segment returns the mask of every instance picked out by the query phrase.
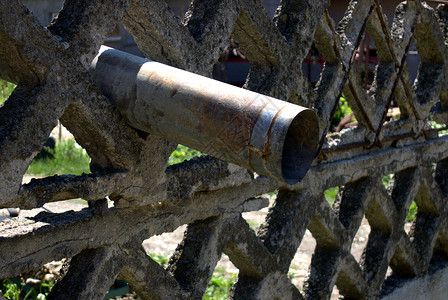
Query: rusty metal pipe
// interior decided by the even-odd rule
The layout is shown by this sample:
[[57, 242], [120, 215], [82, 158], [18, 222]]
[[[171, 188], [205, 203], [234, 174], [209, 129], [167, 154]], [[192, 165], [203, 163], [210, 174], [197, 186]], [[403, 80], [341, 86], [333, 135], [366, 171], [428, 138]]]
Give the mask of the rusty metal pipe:
[[259, 173], [290, 184], [295, 184], [304, 177], [316, 154], [318, 143], [318, 123], [317, 116], [312, 110], [191, 73], [103, 46], [92, 64], [92, 74], [98, 86], [105, 96], [112, 100], [129, 125], [142, 131], [159, 135], [169, 140], [183, 144], [226, 161], [231, 162]]

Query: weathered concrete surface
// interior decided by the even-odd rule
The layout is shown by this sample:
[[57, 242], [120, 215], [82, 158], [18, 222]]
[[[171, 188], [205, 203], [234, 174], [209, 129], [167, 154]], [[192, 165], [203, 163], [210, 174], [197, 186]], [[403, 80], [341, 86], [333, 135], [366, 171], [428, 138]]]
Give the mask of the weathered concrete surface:
[[429, 274], [408, 281], [403, 284], [400, 284], [400, 287], [396, 289], [388, 295], [380, 298], [383, 300], [408, 299], [423, 300], [429, 299], [434, 300], [443, 300], [448, 299], [448, 268], [446, 267]]
[[[144, 299], [171, 297], [183, 299], [200, 296], [220, 254], [226, 252], [240, 271], [238, 282], [232, 289], [233, 299], [300, 298], [329, 299], [336, 285], [342, 297], [377, 300], [386, 286], [389, 266], [395, 277], [418, 278], [446, 261], [448, 246], [446, 197], [448, 189], [448, 141], [446, 136], [440, 137], [430, 121], [430, 110], [441, 94], [446, 95], [446, 63], [448, 59], [446, 41], [446, 5], [434, 10], [419, 1], [407, 1], [399, 5], [391, 26], [384, 18], [380, 1], [367, 0], [351, 1], [341, 22], [336, 25], [326, 11], [330, 1], [281, 1], [277, 14], [272, 21], [258, 0], [193, 1], [183, 21], [174, 16], [165, 2], [141, 0], [85, 1], [67, 0], [57, 19], [46, 29], [16, 0], [0, 2], [0, 77], [19, 82], [17, 89], [0, 109], [0, 207], [37, 207], [44, 203], [75, 197], [85, 197], [91, 205], [81, 211], [58, 214], [42, 213], [34, 218], [21, 218], [0, 222], [0, 277], [6, 277], [34, 269], [53, 259], [72, 258], [66, 277], [58, 283], [53, 296], [63, 298], [64, 291], [75, 290], [79, 298], [103, 298], [109, 284], [118, 276], [124, 276]], [[301, 183], [289, 186], [212, 158], [200, 158], [167, 169], [166, 162], [175, 145], [163, 139], [131, 128], [113, 105], [98, 91], [88, 74], [88, 69], [101, 44], [119, 21], [134, 35], [143, 53], [150, 58], [203, 75], [210, 75], [214, 65], [232, 37], [252, 63], [245, 88], [313, 108], [318, 113], [322, 151]], [[21, 185], [22, 176], [59, 118], [92, 157], [92, 175], [52, 177]], [[190, 227], [167, 271], [154, 263], [141, 250], [141, 242], [153, 235], [173, 230], [185, 223]], [[308, 228], [317, 242], [302, 292], [288, 278], [290, 262]], [[368, 93], [356, 72], [355, 61], [365, 32], [370, 33], [377, 47], [379, 61], [372, 87]], [[342, 91], [353, 110], [360, 126], [327, 136]], [[314, 41], [327, 63], [314, 90], [302, 74], [302, 63]], [[261, 194], [276, 190], [280, 192], [259, 232], [254, 232], [240, 217], [241, 212], [260, 209], [268, 204]], [[364, 216], [372, 229], [360, 260], [351, 254], [351, 246]], [[416, 83], [410, 82], [404, 59], [412, 42], [417, 46], [422, 62]], [[404, 229], [405, 219], [414, 201], [418, 211], [410, 231]], [[340, 187], [333, 207], [324, 199], [324, 190]], [[396, 103], [403, 114], [399, 120], [388, 119], [387, 112]], [[393, 174], [393, 178], [386, 188], [382, 182], [383, 176]], [[79, 271], [85, 267], [89, 276], [80, 277]], [[113, 203], [114, 207], [107, 207], [106, 195]]]

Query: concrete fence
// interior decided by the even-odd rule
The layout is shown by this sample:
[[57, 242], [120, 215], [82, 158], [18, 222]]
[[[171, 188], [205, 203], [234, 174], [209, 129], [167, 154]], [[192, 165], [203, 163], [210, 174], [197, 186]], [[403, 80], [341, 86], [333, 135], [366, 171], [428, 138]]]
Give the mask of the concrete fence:
[[[55, 285], [49, 299], [102, 299], [116, 278], [125, 279], [142, 299], [200, 299], [223, 252], [239, 270], [238, 279], [230, 292], [230, 299], [329, 299], [335, 287], [347, 299], [399, 299], [411, 291], [419, 291], [419, 297], [446, 297], [446, 264], [448, 260], [447, 206], [448, 178], [448, 137], [443, 135], [447, 120], [447, 31], [448, 5], [429, 6], [423, 1], [405, 1], [396, 7], [394, 20], [386, 18], [379, 0], [351, 0], [341, 21], [336, 24], [328, 11], [338, 1], [281, 0], [273, 20], [258, 0], [194, 0], [183, 20], [176, 17], [163, 0], [66, 1], [58, 17], [46, 28], [18, 0], [0, 0], [0, 78], [20, 84], [0, 109], [0, 207], [38, 208], [49, 202], [78, 198], [87, 200], [90, 207], [77, 212], [53, 213], [43, 212], [31, 218], [14, 218], [0, 222], [0, 278], [7, 278], [38, 268], [50, 261], [67, 258], [70, 262], [65, 274]], [[250, 62], [250, 70], [244, 88], [310, 108], [318, 114], [320, 151], [306, 177], [296, 185], [288, 185], [207, 156], [166, 168], [167, 161], [176, 144], [155, 135], [144, 134], [128, 126], [115, 107], [99, 91], [90, 77], [89, 68], [101, 45], [120, 21], [147, 58], [205, 76], [211, 76], [214, 65], [232, 37]], [[91, 156], [91, 174], [78, 176], [64, 175], [38, 179], [22, 185], [22, 177], [59, 119]], [[143, 251], [142, 242], [152, 236], [171, 231], [188, 223], [184, 237], [165, 270]], [[294, 285], [288, 276], [291, 262], [308, 228], [317, 242], [303, 287]], [[326, 61], [318, 82], [314, 89], [302, 73], [302, 64], [311, 48], [315, 47]], [[354, 112], [357, 126], [333, 133], [332, 120], [342, 93]], [[363, 38], [368, 33], [379, 59], [371, 83], [367, 85], [360, 69], [360, 57], [366, 57]], [[270, 204], [262, 195], [277, 190], [278, 194], [263, 224], [254, 232], [242, 216], [243, 212], [260, 210]], [[364, 218], [368, 221], [370, 232], [362, 257], [358, 260], [350, 253], [354, 238]], [[420, 65], [416, 80], [411, 82], [406, 62], [409, 50], [418, 51]], [[417, 204], [417, 213], [410, 230], [405, 230], [406, 217], [412, 202]], [[325, 200], [324, 191], [332, 187], [340, 188], [333, 205]], [[391, 118], [392, 107], [401, 113]], [[386, 187], [381, 179], [392, 178]]]

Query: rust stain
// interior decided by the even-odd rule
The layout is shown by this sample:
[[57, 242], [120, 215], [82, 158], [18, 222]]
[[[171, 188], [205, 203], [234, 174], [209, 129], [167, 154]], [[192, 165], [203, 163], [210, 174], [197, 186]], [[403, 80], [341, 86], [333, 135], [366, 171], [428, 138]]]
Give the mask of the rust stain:
[[[259, 111], [254, 123], [255, 125], [261, 117], [262, 114], [264, 110], [269, 103], [270, 102], [268, 102], [264, 103], [264, 104]], [[252, 131], [249, 138], [248, 145], [250, 144], [250, 141], [252, 138], [253, 131]]]
[[271, 135], [272, 128], [274, 124], [280, 113], [287, 105], [286, 105], [279, 109], [273, 118], [269, 127], [267, 134], [267, 140], [265, 144], [264, 150], [262, 153], [262, 157], [260, 158], [264, 159], [267, 156], [269, 155], [269, 151]]

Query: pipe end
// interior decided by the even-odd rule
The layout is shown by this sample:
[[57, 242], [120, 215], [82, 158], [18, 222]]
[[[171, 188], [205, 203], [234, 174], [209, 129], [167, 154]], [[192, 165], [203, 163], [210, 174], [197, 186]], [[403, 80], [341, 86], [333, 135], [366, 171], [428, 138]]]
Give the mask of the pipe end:
[[311, 166], [312, 162], [315, 158], [318, 147], [319, 126], [317, 116], [314, 111], [307, 109], [297, 114], [292, 121], [287, 131], [283, 147], [281, 162], [281, 171], [283, 179], [285, 182], [291, 185], [295, 184], [302, 180]]

